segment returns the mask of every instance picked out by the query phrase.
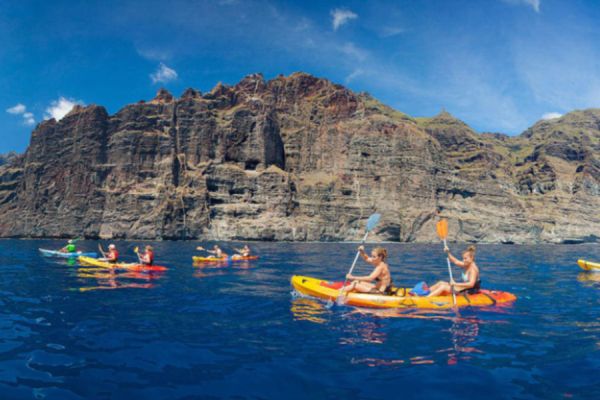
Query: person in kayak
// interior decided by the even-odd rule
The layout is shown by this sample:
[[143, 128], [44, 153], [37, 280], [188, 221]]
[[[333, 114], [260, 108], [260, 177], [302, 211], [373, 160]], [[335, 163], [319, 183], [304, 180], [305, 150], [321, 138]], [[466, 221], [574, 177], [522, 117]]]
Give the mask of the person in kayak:
[[111, 263], [116, 263], [118, 262], [119, 254], [114, 244], [110, 244], [108, 247], [109, 250], [108, 253], [104, 254], [104, 258], [100, 259], [103, 261], [107, 261]]
[[387, 250], [383, 248], [379, 247], [373, 249], [369, 257], [364, 249], [364, 246], [360, 246], [358, 250], [363, 259], [375, 268], [369, 276], [355, 276], [349, 273], [345, 278], [353, 282], [342, 290], [344, 295], [350, 292], [355, 292], [376, 294], [391, 295], [393, 285], [391, 275], [388, 264], [386, 263], [387, 255]]
[[75, 253], [76, 251], [76, 249], [75, 240], [70, 239], [72, 240], [68, 240], [67, 245], [59, 250], [60, 252], [67, 253]]
[[464, 269], [462, 275], [463, 281], [461, 284], [454, 281], [449, 282], [441, 281], [430, 287], [429, 297], [448, 295], [452, 294], [453, 287], [456, 294], [463, 292], [469, 294], [474, 294], [478, 292], [481, 286], [480, 273], [479, 269], [475, 262], [475, 256], [476, 250], [475, 246], [470, 246], [463, 252], [462, 261], [459, 260], [451, 254], [449, 248], [445, 247], [444, 251], [446, 252], [449, 260], [459, 267]]
[[145, 246], [145, 251], [144, 253], [140, 255], [138, 254], [140, 262], [144, 265], [149, 266], [153, 265], [154, 260], [154, 256], [153, 249], [150, 245]]
[[197, 247], [197, 250], [201, 251], [205, 251], [210, 254], [214, 255], [215, 258], [227, 258], [228, 256], [227, 254], [222, 251], [218, 245], [214, 245], [212, 250], [205, 249], [201, 246]]
[[248, 245], [243, 245], [245, 246], [241, 249], [234, 249], [240, 254], [238, 255], [244, 257], [248, 257], [251, 255], [251, 251]]

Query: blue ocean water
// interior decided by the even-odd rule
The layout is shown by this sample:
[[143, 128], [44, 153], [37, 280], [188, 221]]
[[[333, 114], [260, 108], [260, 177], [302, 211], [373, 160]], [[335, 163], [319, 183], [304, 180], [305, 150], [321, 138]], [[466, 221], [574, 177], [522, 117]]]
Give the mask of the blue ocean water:
[[[171, 267], [163, 274], [119, 273], [80, 267], [75, 263], [39, 257], [37, 248], [59, 248], [64, 242], [51, 240], [1, 240], [0, 245], [0, 399], [210, 399], [215, 398], [290, 399], [389, 398], [458, 399], [478, 398], [495, 399], [600, 399], [600, 274], [583, 273], [575, 263], [579, 257], [600, 261], [600, 245], [555, 246], [478, 246], [478, 259], [484, 287], [514, 292], [519, 298], [512, 307], [433, 312], [420, 310], [378, 311], [327, 305], [321, 301], [294, 296], [288, 280], [295, 274], [342, 280], [355, 254], [355, 244], [251, 243], [261, 259], [252, 263], [193, 267], [191, 260], [198, 242], [154, 242], [157, 264]], [[440, 245], [387, 244], [395, 283], [412, 286], [422, 279], [430, 283], [446, 277], [445, 259]], [[122, 254], [133, 260], [132, 248], [143, 243], [117, 242]], [[98, 242], [82, 241], [80, 248], [95, 251]], [[367, 273], [369, 268], [362, 263], [356, 273]], [[457, 253], [464, 245], [451, 245]], [[223, 244], [227, 250], [239, 244]]]

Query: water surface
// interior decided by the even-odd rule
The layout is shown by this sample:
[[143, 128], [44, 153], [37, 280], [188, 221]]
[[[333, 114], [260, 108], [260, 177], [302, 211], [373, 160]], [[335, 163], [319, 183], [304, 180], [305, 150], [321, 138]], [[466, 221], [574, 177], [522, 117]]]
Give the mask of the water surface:
[[[426, 398], [467, 399], [600, 398], [600, 274], [582, 273], [575, 263], [578, 257], [600, 260], [600, 246], [478, 246], [478, 258], [484, 287], [513, 292], [519, 299], [513, 306], [455, 311], [386, 310], [378, 311], [336, 306], [328, 308], [323, 302], [292, 295], [289, 280], [293, 273], [342, 280], [354, 256], [354, 244], [313, 244], [257, 243], [250, 246], [261, 255], [260, 261], [243, 264], [194, 267], [190, 261], [198, 242], [154, 242], [158, 263], [171, 268], [164, 274], [112, 273], [38, 256], [37, 247], [59, 248], [62, 241], [4, 240], [0, 242], [0, 398], [5, 399], [142, 399], [250, 398], [257, 399], [356, 398], [375, 399]], [[422, 279], [430, 283], [448, 277], [440, 245], [388, 244], [394, 282], [410, 287]], [[132, 248], [143, 243], [117, 242], [122, 254], [133, 260]], [[95, 250], [98, 242], [86, 241], [79, 243], [83, 249]], [[356, 273], [368, 273], [364, 263]]]

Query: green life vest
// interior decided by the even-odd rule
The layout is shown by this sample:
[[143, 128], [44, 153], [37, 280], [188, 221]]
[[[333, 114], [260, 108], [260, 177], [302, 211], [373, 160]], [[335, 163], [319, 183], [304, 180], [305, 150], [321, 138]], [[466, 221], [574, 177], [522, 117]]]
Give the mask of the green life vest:
[[67, 252], [73, 253], [76, 252], [76, 246], [73, 244], [68, 244], [66, 247]]

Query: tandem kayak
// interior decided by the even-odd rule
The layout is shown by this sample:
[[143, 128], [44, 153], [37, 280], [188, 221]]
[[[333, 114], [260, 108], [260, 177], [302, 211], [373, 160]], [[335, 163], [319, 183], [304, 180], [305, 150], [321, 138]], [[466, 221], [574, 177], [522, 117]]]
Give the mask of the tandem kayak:
[[39, 251], [43, 256], [50, 257], [75, 258], [76, 257], [82, 256], [91, 257], [97, 257], [97, 253], [93, 252], [82, 252], [80, 251], [71, 253], [45, 249], [39, 248]]
[[220, 257], [208, 256], [210, 257], [194, 256], [192, 257], [194, 263], [222, 263], [230, 261], [247, 261], [256, 260], [260, 257], [256, 256], [248, 256], [234, 255], [230, 257]]
[[577, 261], [578, 265], [584, 270], [589, 271], [599, 271], [600, 273], [600, 263], [595, 263], [587, 261], [581, 259]]
[[[450, 308], [454, 307], [452, 296], [423, 297], [407, 295], [411, 288], [398, 288], [395, 295], [387, 295], [360, 293], [349, 293], [345, 299], [345, 304], [353, 306], [376, 308], [416, 308], [437, 309]], [[336, 301], [340, 292], [343, 282], [336, 283], [304, 276], [293, 276], [290, 281], [294, 289], [302, 294], [326, 300]], [[517, 297], [509, 292], [481, 290], [475, 294], [456, 294], [457, 307], [475, 306], [480, 307], [513, 302]]]
[[83, 265], [92, 266], [102, 268], [118, 269], [122, 269], [132, 271], [166, 271], [168, 268], [164, 266], [154, 265], [149, 266], [137, 263], [112, 263], [98, 259], [84, 256], [79, 256], [78, 261]]

